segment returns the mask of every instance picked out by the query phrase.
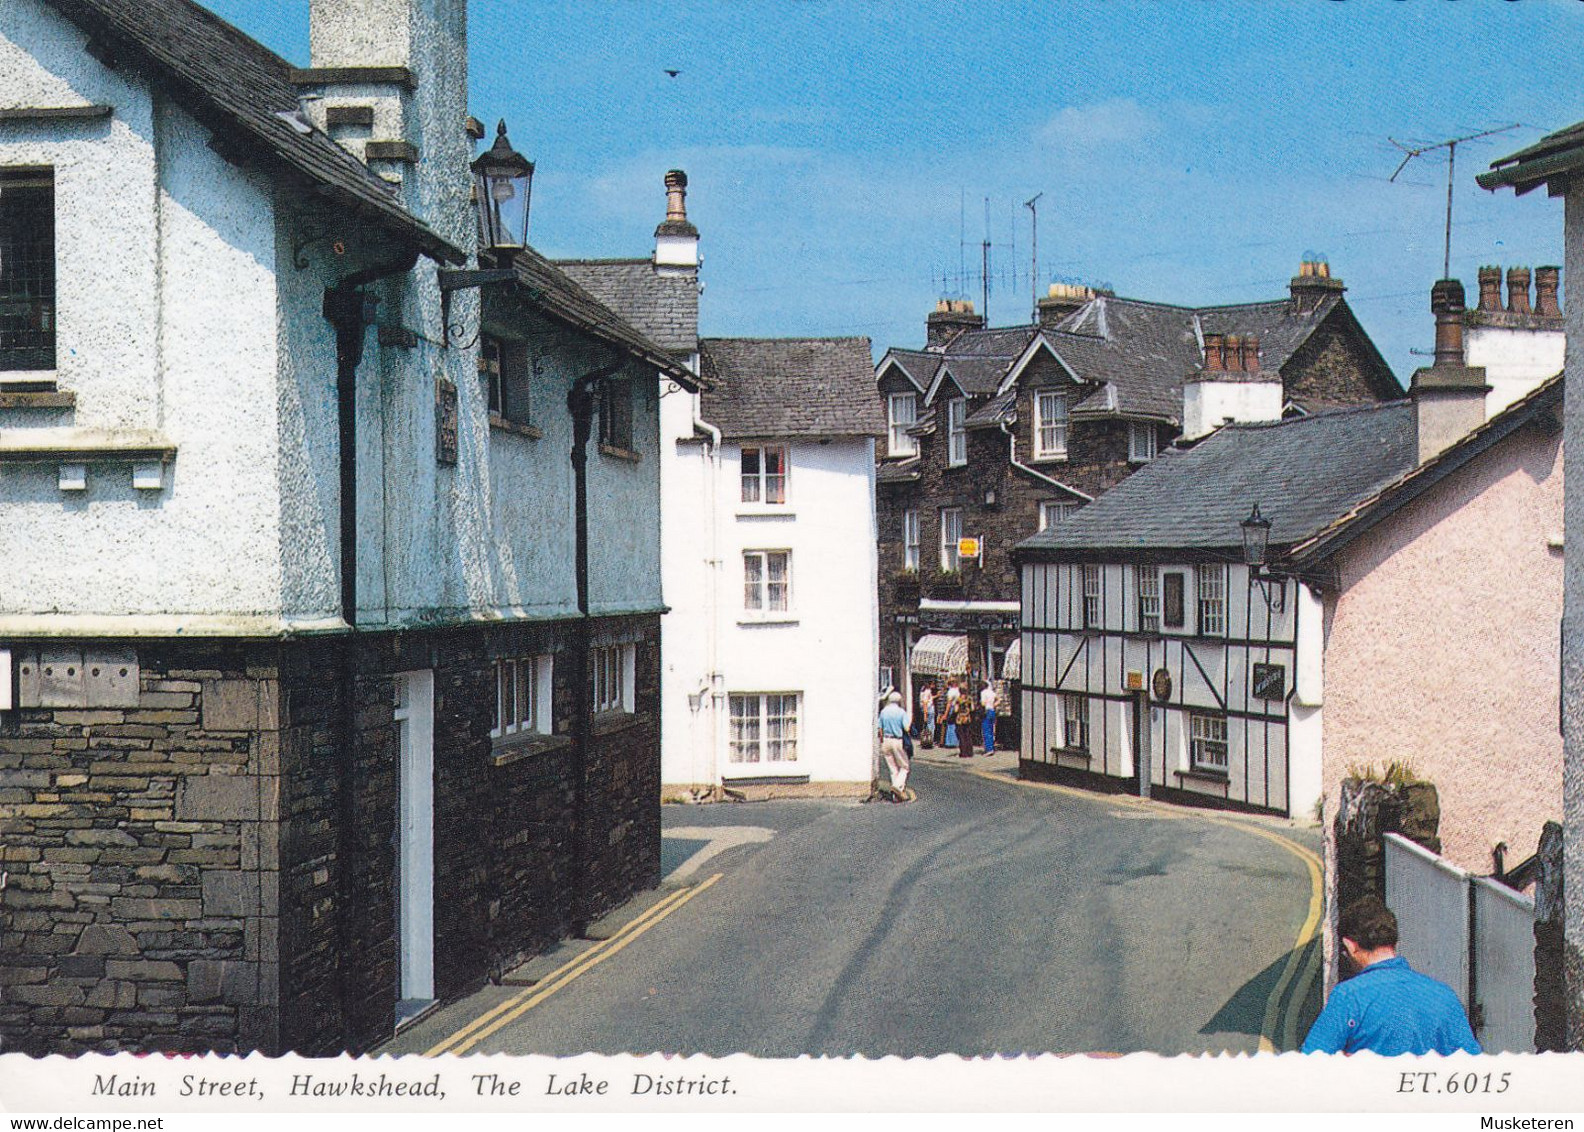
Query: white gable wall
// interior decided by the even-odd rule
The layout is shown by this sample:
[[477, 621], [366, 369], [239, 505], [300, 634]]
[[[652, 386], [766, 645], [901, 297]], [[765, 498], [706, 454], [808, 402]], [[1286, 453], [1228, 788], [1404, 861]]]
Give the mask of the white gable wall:
[[269, 184], [226, 163], [207, 147], [207, 132], [129, 73], [108, 70], [85, 53], [83, 35], [36, 0], [14, 0], [0, 22], [0, 86], [6, 106], [111, 105], [112, 117], [88, 122], [0, 123], [0, 165], [46, 165], [55, 169], [59, 388], [77, 395], [74, 411], [11, 410], [0, 421], [13, 437], [38, 426], [159, 432], [179, 447], [162, 491], [134, 491], [128, 464], [89, 464], [87, 492], [60, 493], [55, 465], [6, 465], [0, 476], [0, 506], [5, 507], [0, 553], [13, 567], [0, 606], [1, 623], [20, 628], [29, 611], [56, 610], [73, 617], [136, 616], [145, 620], [199, 613], [236, 622], [280, 607], [278, 503], [274, 485], [274, 233]]

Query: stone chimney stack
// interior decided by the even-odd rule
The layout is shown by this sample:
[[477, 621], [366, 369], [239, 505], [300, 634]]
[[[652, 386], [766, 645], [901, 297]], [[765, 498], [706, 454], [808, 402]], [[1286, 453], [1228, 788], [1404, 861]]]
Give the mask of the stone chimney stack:
[[656, 246], [654, 261], [657, 272], [661, 274], [695, 274], [701, 264], [698, 250], [699, 234], [697, 228], [688, 220], [686, 211], [687, 175], [683, 170], [670, 170], [665, 175], [664, 182], [667, 194], [666, 218], [655, 230]]
[[1434, 366], [1419, 369], [1413, 376], [1410, 392], [1414, 405], [1419, 460], [1421, 464], [1457, 442], [1485, 421], [1485, 395], [1490, 391], [1484, 368], [1467, 366], [1464, 351], [1465, 296], [1462, 283], [1452, 278], [1436, 281], [1431, 291], [1431, 307], [1436, 319]]
[[1037, 302], [1039, 326], [1052, 328], [1096, 297], [1094, 289], [1088, 286], [1063, 283], [1054, 283], [1049, 286], [1048, 295]]
[[1342, 280], [1331, 276], [1329, 265], [1323, 256], [1308, 254], [1301, 263], [1299, 274], [1290, 280], [1291, 303], [1296, 314], [1304, 314], [1315, 311], [1329, 295], [1340, 295], [1345, 289]]
[[1502, 311], [1502, 272], [1500, 266], [1483, 266], [1478, 269], [1479, 298], [1477, 310], [1486, 312]]
[[1258, 336], [1206, 332], [1203, 336], [1203, 366], [1185, 376], [1184, 384], [1183, 439], [1191, 442], [1228, 423], [1280, 420], [1285, 402], [1284, 387], [1279, 373], [1263, 371], [1260, 367]]
[[1556, 266], [1543, 266], [1535, 268], [1535, 315], [1548, 318], [1560, 318], [1562, 314], [1559, 303], [1560, 268]]
[[1516, 315], [1527, 315], [1531, 313], [1530, 294], [1531, 273], [1527, 267], [1510, 267], [1506, 274], [1508, 293], [1507, 309], [1508, 313]]
[[310, 0], [310, 69], [293, 72], [307, 117], [383, 179], [400, 187], [405, 206], [447, 239], [463, 247], [473, 247], [475, 222], [469, 206], [471, 142], [467, 134], [466, 0]]
[[982, 329], [985, 325], [984, 315], [976, 314], [972, 300], [944, 298], [938, 302], [935, 309], [927, 318], [926, 333], [926, 348], [930, 350], [943, 351], [959, 336], [966, 331]]

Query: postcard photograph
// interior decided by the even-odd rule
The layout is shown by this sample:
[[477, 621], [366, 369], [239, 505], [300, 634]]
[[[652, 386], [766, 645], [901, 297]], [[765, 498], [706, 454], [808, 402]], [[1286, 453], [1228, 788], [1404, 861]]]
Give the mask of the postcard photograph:
[[1584, 406], [1565, 387], [1584, 326], [1584, 67], [1579, 3], [1085, 0], [979, 4], [678, 0], [4, 0], [0, 5], [0, 1108], [13, 1113], [373, 1113], [961, 1109], [1356, 1109], [1552, 1117], [1584, 1106], [1584, 558], [1565, 536], [1584, 514]]

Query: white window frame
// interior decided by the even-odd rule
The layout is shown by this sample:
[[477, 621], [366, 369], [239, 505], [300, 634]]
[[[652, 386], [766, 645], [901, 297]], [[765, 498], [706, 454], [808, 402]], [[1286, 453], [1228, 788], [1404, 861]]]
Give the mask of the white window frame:
[[[789, 449], [782, 445], [743, 446], [740, 457], [741, 503], [763, 506], [779, 506], [787, 504], [789, 480]], [[780, 470], [777, 474], [767, 471], [770, 454], [779, 454]], [[754, 454], [757, 471], [747, 471], [750, 453]]]
[[903, 569], [915, 572], [919, 570], [921, 562], [920, 510], [913, 508], [903, 511]]
[[890, 665], [880, 665], [878, 668], [877, 681], [878, 695], [885, 695], [895, 688], [894, 677], [894, 668]]
[[1103, 584], [1102, 567], [1097, 564], [1085, 564], [1080, 567], [1081, 575], [1083, 629], [1103, 629], [1104, 617]]
[[634, 691], [636, 646], [632, 644], [612, 644], [592, 647], [589, 654], [590, 706], [592, 714], [629, 713], [634, 711]]
[[[744, 597], [744, 608], [748, 613], [763, 615], [785, 614], [791, 612], [791, 569], [790, 565], [791, 551], [787, 549], [756, 549], [743, 551]], [[781, 580], [772, 580], [772, 566], [780, 566]]]
[[1037, 390], [1034, 399], [1034, 458], [1038, 460], [1053, 459], [1066, 459], [1068, 450], [1068, 420], [1067, 397], [1065, 392], [1054, 390]]
[[917, 440], [908, 432], [917, 422], [917, 395], [912, 393], [902, 393], [888, 395], [888, 455], [894, 457], [909, 457], [917, 454]]
[[1227, 632], [1227, 571], [1225, 563], [1199, 563], [1195, 569], [1195, 596], [1198, 615], [1197, 630], [1199, 636], [1225, 636]]
[[[734, 766], [759, 766], [776, 767], [798, 764], [801, 715], [801, 692], [733, 692], [728, 694], [728, 762]], [[770, 738], [771, 724], [777, 720], [781, 722], [781, 736], [774, 739]], [[747, 734], [750, 723], [753, 729], [751, 739]]]
[[1138, 610], [1139, 632], [1159, 634], [1162, 628], [1162, 598], [1160, 572], [1155, 565], [1140, 565], [1135, 567], [1135, 579], [1138, 598]]
[[[962, 509], [958, 507], [940, 508], [939, 516], [940, 530], [940, 568], [942, 572], [960, 572], [961, 562], [959, 542], [962, 537]], [[952, 528], [951, 536], [947, 537], [949, 528]]]
[[956, 397], [948, 400], [946, 404], [948, 451], [948, 466], [957, 467], [967, 465], [966, 416], [966, 398]]
[[1224, 775], [1229, 773], [1229, 751], [1227, 718], [1222, 715], [1192, 712], [1189, 716], [1190, 767], [1194, 770], [1205, 770]]
[[1089, 748], [1089, 722], [1088, 699], [1086, 695], [1075, 693], [1062, 693], [1063, 725], [1062, 735], [1064, 749], [1087, 752]]
[[1153, 422], [1129, 422], [1129, 463], [1143, 463], [1154, 459], [1158, 454], [1158, 428]]
[[492, 738], [499, 739], [521, 734], [550, 735], [552, 728], [551, 714], [553, 675], [553, 658], [548, 655], [499, 658], [494, 663], [496, 698], [496, 723], [490, 734]]
[[1067, 519], [1079, 509], [1080, 504], [1068, 501], [1040, 501], [1038, 508], [1038, 531], [1045, 531], [1054, 523]]

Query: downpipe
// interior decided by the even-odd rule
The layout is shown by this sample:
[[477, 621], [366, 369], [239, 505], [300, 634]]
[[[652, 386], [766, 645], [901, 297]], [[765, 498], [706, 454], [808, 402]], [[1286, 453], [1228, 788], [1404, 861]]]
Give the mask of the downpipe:
[[592, 430], [594, 392], [598, 384], [620, 371], [627, 364], [624, 356], [614, 353], [611, 361], [577, 378], [567, 393], [567, 405], [573, 421], [573, 443], [570, 455], [574, 474], [575, 520], [575, 575], [579, 628], [572, 638], [574, 682], [573, 757], [574, 793], [571, 917], [574, 936], [585, 937], [592, 916], [588, 894], [589, 855], [587, 846], [588, 754], [592, 736], [589, 659], [590, 612], [588, 558], [587, 446]]

